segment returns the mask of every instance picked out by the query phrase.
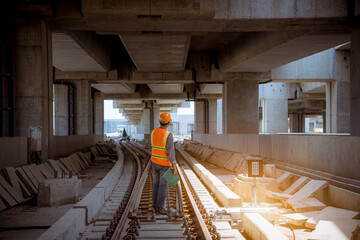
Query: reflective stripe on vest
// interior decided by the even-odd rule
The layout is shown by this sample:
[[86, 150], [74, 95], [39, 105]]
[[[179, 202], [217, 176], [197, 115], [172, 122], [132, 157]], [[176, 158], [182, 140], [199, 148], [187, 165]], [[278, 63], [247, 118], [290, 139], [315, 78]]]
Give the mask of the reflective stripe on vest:
[[170, 132], [165, 129], [161, 128], [156, 128], [158, 129], [154, 129], [151, 133], [151, 142], [152, 148], [151, 161], [159, 165], [166, 166], [172, 166], [167, 154], [166, 149], [167, 140], [169, 136]]

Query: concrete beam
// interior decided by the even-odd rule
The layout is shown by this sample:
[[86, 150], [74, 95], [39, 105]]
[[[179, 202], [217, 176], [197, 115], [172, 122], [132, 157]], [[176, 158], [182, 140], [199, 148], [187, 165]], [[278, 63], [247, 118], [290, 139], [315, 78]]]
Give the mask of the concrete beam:
[[306, 101], [299, 102], [295, 102], [289, 101], [288, 104], [288, 109], [305, 109], [303, 108], [310, 109], [325, 109], [325, 100], [304, 100]]
[[95, 81], [116, 81], [118, 78], [118, 74], [117, 69], [113, 69], [106, 72], [97, 72], [77, 71], [63, 71], [58, 68], [55, 68], [55, 80], [76, 80], [87, 79], [91, 79]]
[[147, 84], [151, 91], [156, 94], [167, 94], [171, 93], [178, 94], [182, 93], [184, 89], [184, 85], [182, 84]]
[[117, 84], [106, 84], [100, 83], [102, 84], [91, 84], [91, 86], [102, 92], [106, 94], [110, 94], [125, 93], [134, 93], [136, 89], [136, 84], [127, 84], [123, 83]]
[[242, 1], [220, 1], [216, 2], [216, 12], [215, 19], [258, 19], [256, 20], [265, 19], [269, 20], [276, 19], [284, 19], [289, 18], [293, 19], [302, 18], [324, 18], [347, 17], [347, 1], [330, 0], [325, 2], [320, 1], [316, 2], [307, 3], [294, 0], [287, 0], [286, 4], [280, 0], [268, 1], [258, 1], [244, 0]]
[[[122, 101], [131, 100], [152, 100], [165, 99], [178, 100], [182, 100], [184, 101], [188, 99], [188, 96], [186, 92], [179, 94], [156, 94], [152, 93], [144, 94], [137, 92], [133, 94], [104, 94], [104, 99], [117, 100], [124, 100]], [[197, 99], [201, 99], [214, 98], [218, 99], [222, 98], [222, 94], [205, 94], [197, 93], [196, 95]], [[193, 96], [194, 95], [190, 94], [190, 100], [193, 100]]]
[[[137, 70], [133, 70], [131, 74], [129, 82], [134, 83], [142, 83], [161, 84], [168, 83], [177, 84], [181, 84], [194, 83], [195, 82], [193, 78], [193, 73], [191, 70], [187, 70], [179, 72], [141, 72]], [[124, 80], [119, 80], [122, 81]]]
[[64, 71], [78, 71], [101, 72], [106, 72], [110, 70], [111, 58], [110, 49], [107, 43], [100, 38], [99, 36], [92, 32], [86, 31], [70, 31], [67, 33], [52, 33], [53, 61], [54, 66]]
[[184, 71], [187, 57], [187, 54], [190, 42], [190, 36], [184, 35], [171, 35], [153, 34], [131, 35], [125, 35], [119, 35], [119, 36], [138, 70], [144, 72], [173, 72]]
[[333, 60], [336, 52], [335, 48], [332, 48], [318, 53], [284, 65], [280, 66], [276, 68], [271, 71], [271, 77], [272, 81], [277, 82], [326, 82], [333, 81], [335, 78], [334, 73], [335, 69]]
[[[125, 113], [127, 117], [127, 114], [133, 115], [131, 114], [141, 115], [143, 114], [143, 110], [125, 110], [123, 108], [121, 114], [122, 112], [124, 116]], [[120, 108], [119, 111], [120, 113]]]
[[271, 73], [270, 71], [262, 72], [223, 72], [223, 71], [219, 69], [215, 69], [214, 65], [211, 68], [210, 77], [209, 81], [212, 82], [220, 82], [236, 80], [242, 79], [260, 81], [266, 81], [270, 79], [271, 77]]
[[339, 45], [348, 42], [350, 38], [349, 33], [327, 33], [321, 32], [308, 34], [310, 33], [303, 31], [283, 31], [281, 32], [269, 32], [251, 33], [245, 34], [232, 44], [231, 44], [222, 51], [219, 56], [219, 61], [220, 69], [225, 72], [265, 72], [277, 67], [296, 60]]
[[144, 108], [144, 104], [143, 103], [139, 104], [124, 104], [117, 101], [113, 101], [113, 108], [136, 108], [134, 109], [142, 108], [140, 109]]
[[215, 14], [215, 1], [201, 0], [179, 1], [165, 1], [157, 0], [132, 2], [118, 2], [115, 4], [111, 4], [111, 7], [98, 1], [88, 0], [82, 1], [82, 8], [83, 14], [88, 18], [95, 19], [101, 19], [106, 16], [111, 17], [127, 16], [136, 17], [140, 15], [144, 18], [152, 16], [161, 16], [161, 19], [165, 18], [166, 19], [207, 19], [212, 20]]

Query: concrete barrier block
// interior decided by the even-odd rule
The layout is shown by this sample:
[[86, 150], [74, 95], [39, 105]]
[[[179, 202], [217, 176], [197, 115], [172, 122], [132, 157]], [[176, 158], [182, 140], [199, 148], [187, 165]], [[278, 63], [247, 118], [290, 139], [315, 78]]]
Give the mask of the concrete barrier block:
[[94, 188], [86, 195], [84, 199], [83, 199], [74, 206], [74, 208], [84, 208], [86, 211], [86, 224], [87, 224], [91, 223], [92, 219], [100, 209], [104, 203], [105, 202], [104, 195], [104, 188]]
[[46, 179], [39, 183], [39, 190], [37, 198], [37, 202], [38, 206], [55, 206], [63, 204], [72, 203], [76, 203], [81, 195], [82, 187], [82, 180], [80, 180], [76, 177], [69, 179]]
[[75, 208], [71, 209], [54, 224], [37, 239], [40, 240], [62, 240], [77, 239], [80, 232], [82, 232], [85, 227], [85, 209], [73, 209]]

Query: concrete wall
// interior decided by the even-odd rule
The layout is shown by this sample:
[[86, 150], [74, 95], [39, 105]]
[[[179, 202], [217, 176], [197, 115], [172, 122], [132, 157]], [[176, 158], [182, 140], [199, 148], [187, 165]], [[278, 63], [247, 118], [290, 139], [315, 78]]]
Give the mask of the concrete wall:
[[103, 135], [73, 135], [71, 136], [54, 136], [52, 139], [52, 145], [50, 146], [51, 152], [51, 156], [50, 154], [49, 158], [53, 158], [58, 156], [63, 155], [92, 146], [93, 145], [99, 141], [103, 141]]
[[0, 140], [0, 169], [5, 167], [14, 166], [14, 167], [23, 165], [27, 164], [27, 137], [1, 137]]
[[360, 176], [359, 172], [360, 166], [360, 137], [335, 135], [319, 135], [297, 134], [224, 134], [219, 135], [213, 134], [194, 134], [194, 140], [199, 142], [228, 150], [254, 154], [264, 156], [279, 161], [328, 173], [342, 177], [360, 180]]

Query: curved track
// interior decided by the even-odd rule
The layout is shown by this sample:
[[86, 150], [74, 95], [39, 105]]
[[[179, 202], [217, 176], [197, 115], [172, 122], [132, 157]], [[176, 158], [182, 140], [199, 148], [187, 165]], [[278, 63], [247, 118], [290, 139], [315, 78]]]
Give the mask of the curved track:
[[106, 230], [106, 233], [102, 235], [102, 239], [177, 239], [219, 239], [219, 237], [202, 207], [201, 202], [197, 200], [196, 194], [189, 181], [181, 168], [177, 169], [182, 180], [173, 188], [169, 187], [168, 195], [166, 199], [166, 205], [167, 215], [155, 215], [152, 210], [152, 177], [151, 170], [150, 151], [146, 150], [141, 146], [136, 143], [120, 142], [120, 144], [127, 156], [126, 160], [132, 162], [132, 172], [129, 184], [112, 220]]

